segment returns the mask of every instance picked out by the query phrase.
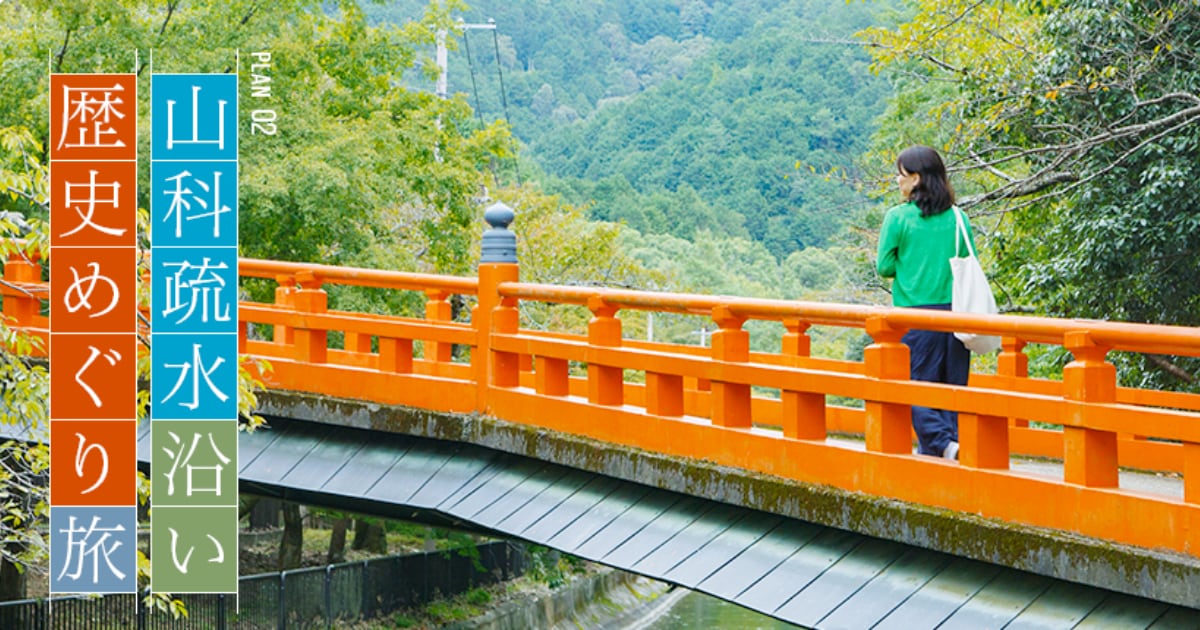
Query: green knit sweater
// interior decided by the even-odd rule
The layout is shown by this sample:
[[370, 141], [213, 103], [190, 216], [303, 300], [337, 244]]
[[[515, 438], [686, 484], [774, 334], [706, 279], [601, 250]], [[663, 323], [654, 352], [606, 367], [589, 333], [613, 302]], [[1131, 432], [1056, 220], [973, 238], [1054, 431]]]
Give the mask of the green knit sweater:
[[[885, 216], [880, 236], [877, 263], [877, 271], [882, 277], [894, 278], [892, 286], [893, 306], [907, 307], [950, 303], [952, 298], [952, 280], [948, 260], [955, 255], [955, 241], [956, 223], [954, 209], [928, 217], [922, 217], [920, 209], [911, 201], [889, 209]], [[967, 255], [966, 242], [959, 242], [959, 256]], [[973, 243], [973, 232], [967, 220], [966, 229]]]

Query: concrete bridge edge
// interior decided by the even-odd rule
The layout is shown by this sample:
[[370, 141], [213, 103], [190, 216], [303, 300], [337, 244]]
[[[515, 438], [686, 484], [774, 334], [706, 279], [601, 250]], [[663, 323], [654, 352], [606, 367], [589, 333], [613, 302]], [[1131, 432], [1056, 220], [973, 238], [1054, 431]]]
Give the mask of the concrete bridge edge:
[[964, 557], [1183, 606], [1194, 606], [1200, 599], [1200, 560], [1168, 551], [1150, 550], [943, 510], [730, 468], [708, 462], [654, 453], [474, 414], [456, 414], [334, 398], [298, 392], [260, 391], [258, 414], [461, 442], [580, 469], [654, 487], [707, 498]]

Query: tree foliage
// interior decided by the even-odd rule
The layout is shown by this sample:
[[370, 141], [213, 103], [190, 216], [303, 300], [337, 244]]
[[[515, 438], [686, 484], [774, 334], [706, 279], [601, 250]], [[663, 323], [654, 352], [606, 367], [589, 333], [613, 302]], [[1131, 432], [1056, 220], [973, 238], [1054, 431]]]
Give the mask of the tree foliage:
[[[0, 423], [20, 428], [34, 439], [26, 442], [8, 441], [0, 444], [0, 601], [23, 598], [28, 577], [28, 567], [39, 563], [47, 556], [48, 542], [41, 527], [49, 512], [45, 484], [49, 463], [49, 449], [37, 438], [48, 433], [49, 380], [46, 367], [27, 358], [40, 344], [36, 338], [9, 326], [7, 322], [0, 322], [0, 338], [4, 347], [0, 352], [0, 380], [3, 390], [3, 404], [0, 408]], [[0, 247], [4, 254], [17, 253], [10, 241]], [[8, 221], [0, 221], [0, 226], [8, 230], [13, 227]]]
[[[509, 187], [487, 174], [490, 163], [506, 158], [514, 145], [503, 123], [475, 125], [465, 99], [444, 100], [406, 87], [404, 73], [415, 67], [424, 81], [432, 78], [429, 54], [437, 31], [450, 25], [447, 6], [435, 2], [429, 11], [400, 25], [370, 26], [354, 1], [327, 7], [309, 0], [156, 3], [143, 0], [104, 0], [82, 3], [57, 0], [0, 3], [0, 62], [6, 81], [0, 112], [0, 210], [31, 217], [30, 245], [40, 248], [43, 263], [50, 263], [37, 219], [47, 215], [47, 72], [138, 72], [140, 120], [148, 120], [150, 72], [242, 72], [242, 108], [272, 108], [278, 113], [276, 135], [255, 135], [244, 115], [239, 148], [241, 255], [406, 270], [464, 274], [472, 272], [489, 178], [500, 186], [489, 192], [517, 206], [529, 276], [558, 282], [568, 277], [583, 281], [624, 278], [638, 270], [611, 255], [617, 227], [588, 224], [580, 213], [530, 188]], [[4, 485], [0, 569], [36, 566], [45, 560], [46, 546], [37, 529], [45, 515], [45, 487], [37, 483], [47, 454], [44, 444], [27, 448], [9, 443], [1, 475]], [[47, 385], [45, 372], [5, 353], [0, 358], [7, 407], [3, 421], [37, 424]], [[271, 53], [271, 65], [252, 71], [269, 77], [272, 97], [260, 100], [249, 92], [251, 52]], [[253, 384], [243, 377], [238, 398], [246, 415], [254, 408]], [[149, 207], [147, 168], [143, 162], [138, 206]], [[139, 154], [149, 155], [149, 125], [140, 125]], [[182, 612], [179, 602], [155, 597], [149, 604]], [[381, 308], [377, 300], [357, 295], [364, 307]], [[553, 253], [576, 252], [568, 266]], [[143, 557], [138, 570], [145, 576], [151, 568]], [[381, 304], [392, 312], [405, 305]], [[10, 342], [14, 333], [0, 328]]]
[[[341, 3], [333, 15], [324, 14], [318, 2], [292, 0], [267, 6], [261, 2], [167, 3], [104, 0], [84, 3], [42, 1], [6, 4], [0, 51], [6, 67], [6, 97], [0, 105], [0, 127], [19, 125], [40, 142], [46, 132], [47, 50], [53, 72], [138, 72], [140, 94], [149, 94], [149, 72], [231, 72], [241, 68], [243, 105], [277, 110], [276, 135], [252, 134], [248, 116], [243, 116], [239, 149], [241, 246], [243, 255], [280, 259], [367, 263], [460, 273], [469, 270], [471, 233], [475, 228], [484, 166], [510, 149], [511, 143], [501, 125], [463, 130], [472, 113], [463, 100], [444, 100], [402, 88], [402, 71], [421, 65], [422, 50], [449, 19], [445, 11], [435, 10], [402, 26], [370, 27], [354, 2]], [[250, 52], [271, 52], [271, 65], [260, 73], [270, 78], [271, 99], [255, 100], [250, 94]], [[138, 202], [148, 208], [148, 179], [143, 170]], [[406, 248], [409, 233], [422, 234], [423, 249]], [[6, 206], [23, 211], [37, 210], [19, 200]], [[140, 153], [149, 156], [148, 133], [142, 133]], [[142, 98], [140, 117], [148, 120], [148, 99]]]
[[[1028, 2], [921, 0], [911, 21], [898, 29], [865, 31], [879, 67], [906, 77], [899, 100], [909, 99], [913, 115], [928, 114], [940, 123], [921, 138], [945, 149], [954, 170], [969, 192], [962, 202], [977, 215], [990, 214], [1004, 218], [992, 240], [1001, 282], [1018, 305], [1054, 315], [1192, 325], [1200, 324], [1200, 305], [1188, 287], [1200, 270], [1195, 253], [1197, 152], [1200, 136], [1200, 5], [1186, 0], [1098, 0]], [[1132, 370], [1131, 380], [1171, 377], [1191, 381], [1193, 369], [1152, 356], [1150, 370]], [[928, 86], [939, 83], [954, 87], [935, 91]]]
[[[245, 123], [241, 131], [241, 223], [244, 254], [343, 262], [396, 246], [395, 233], [379, 217], [402, 202], [422, 208], [413, 230], [438, 236], [426, 253], [410, 256], [410, 264], [457, 271], [466, 267], [482, 166], [498, 146], [509, 146], [499, 126], [462, 135], [456, 125], [468, 111], [461, 102], [446, 102], [394, 88], [394, 68], [411, 66], [415, 42], [432, 33], [439, 16], [399, 29], [369, 29], [354, 3], [345, 3], [336, 16], [325, 16], [316, 2], [166, 3], [106, 0], [87, 2], [36, 1], [0, 4], [0, 63], [5, 73], [5, 96], [0, 102], [0, 209], [29, 217], [34, 229], [29, 245], [38, 247], [43, 263], [51, 264], [38, 219], [47, 216], [47, 72], [136, 72], [139, 76], [139, 119], [147, 120], [151, 49], [156, 72], [233, 72], [238, 66], [236, 51], [271, 51], [275, 64], [269, 69], [280, 115], [278, 136], [254, 137]], [[40, 533], [45, 518], [44, 445], [7, 444], [5, 452], [1, 566], [25, 571], [46, 561], [47, 545]], [[36, 428], [42, 421], [48, 386], [45, 371], [5, 352], [2, 356], [6, 403], [3, 421]], [[249, 415], [254, 404], [253, 387], [244, 379], [239, 385], [240, 410]], [[155, 596], [146, 604], [183, 613], [179, 601]], [[143, 168], [138, 206], [148, 207], [147, 169]], [[141, 125], [140, 155], [149, 155], [149, 125]], [[148, 577], [149, 563], [141, 558], [138, 573]], [[20, 341], [20, 336], [5, 327], [5, 340]]]
[[[850, 185], [795, 171], [798, 163], [824, 171], [851, 163], [864, 148], [888, 87], [867, 72], [868, 57], [849, 40], [854, 32], [873, 23], [874, 6], [807, 0], [743, 0], [622, 2], [570, 0], [552, 3], [479, 0], [461, 13], [468, 24], [495, 20], [497, 31], [464, 30], [451, 40], [457, 47], [450, 56], [450, 91], [463, 93], [486, 117], [505, 117], [528, 148], [522, 168], [571, 203], [587, 205], [591, 218], [625, 223], [643, 233], [669, 234], [690, 240], [700, 230], [761, 241], [779, 261], [796, 249], [827, 245], [862, 199]], [[418, 0], [407, 0], [369, 11], [378, 21], [398, 20], [414, 11]]]
[[[595, 215], [623, 219], [639, 230], [692, 238], [698, 228], [760, 241], [780, 261], [792, 251], [829, 244], [860, 199], [853, 188], [796, 171], [798, 163], [823, 170], [853, 162], [853, 157], [865, 149], [872, 118], [879, 112], [886, 86], [866, 75], [866, 59], [856, 47], [824, 40], [810, 25], [816, 21], [849, 33], [869, 22], [869, 12], [812, 3], [793, 3], [765, 17], [742, 39], [717, 45], [692, 61], [685, 74], [645, 90], [636, 98], [606, 105], [585, 121], [564, 127], [532, 143], [533, 153], [548, 171], [566, 181], [565, 187], [585, 188], [574, 181], [594, 182]], [[629, 189], [602, 187], [625, 180]]]

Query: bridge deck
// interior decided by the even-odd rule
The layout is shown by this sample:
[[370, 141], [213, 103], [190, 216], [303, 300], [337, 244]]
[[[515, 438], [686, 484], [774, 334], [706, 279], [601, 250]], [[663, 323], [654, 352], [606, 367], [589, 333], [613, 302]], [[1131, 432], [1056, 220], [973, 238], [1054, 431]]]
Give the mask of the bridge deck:
[[[1140, 491], [1173, 498], [1183, 498], [1184, 494], [1183, 478], [1177, 474], [1148, 471], [1123, 469], [1118, 472], [1119, 487], [1130, 490]], [[1063, 475], [1063, 462], [1042, 458], [1011, 455], [1008, 464], [1010, 470], [1040, 476], [1049, 479], [1060, 479]], [[828, 440], [847, 448], [861, 451], [865, 450], [865, 443], [861, 437], [842, 435], [832, 436]]]
[[[643, 485], [469, 444], [272, 418], [272, 429], [240, 436], [239, 476], [244, 491], [385, 516], [411, 518], [416, 514], [529, 541], [612, 566], [705, 592], [790, 622], [817, 628], [866, 627], [892, 628], [1067, 627], [1177, 628], [1198, 626], [1200, 611], [1060, 580]], [[144, 460], [150, 444], [146, 430], [139, 441], [139, 458]]]

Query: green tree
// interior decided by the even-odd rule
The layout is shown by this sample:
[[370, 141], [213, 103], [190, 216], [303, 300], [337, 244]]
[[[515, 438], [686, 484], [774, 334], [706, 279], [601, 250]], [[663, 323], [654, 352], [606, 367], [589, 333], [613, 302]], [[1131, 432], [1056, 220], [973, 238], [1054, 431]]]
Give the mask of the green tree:
[[[0, 444], [0, 602], [25, 598], [30, 566], [40, 566], [48, 556], [48, 544], [41, 527], [49, 516], [45, 477], [49, 467], [49, 448], [38, 438], [48, 433], [49, 378], [44, 364], [29, 360], [28, 356], [41, 345], [39, 340], [0, 321], [0, 338], [4, 344], [0, 356], [0, 380], [3, 384], [4, 405], [0, 413], [0, 423], [22, 429], [35, 440], [26, 442], [8, 441]], [[0, 254], [31, 256], [35, 250], [30, 245], [19, 245], [7, 240], [0, 243]], [[0, 229], [10, 233], [15, 226], [8, 220], [0, 220]], [[0, 177], [10, 176], [10, 172], [0, 167]]]
[[[924, 76], [928, 81], [910, 83], [899, 97], [913, 113], [933, 112], [943, 125], [922, 137], [942, 147], [969, 194], [962, 201], [974, 214], [1004, 217], [991, 242], [1004, 291], [1021, 306], [1054, 315], [1192, 325], [1200, 323], [1200, 302], [1178, 286], [1189, 286], [1199, 270], [1194, 242], [1198, 143], [1200, 139], [1200, 76], [1196, 53], [1200, 39], [1200, 5], [1183, 0], [1084, 0], [1076, 2], [919, 1], [914, 18], [897, 29], [866, 31], [880, 67]], [[1148, 365], [1132, 365], [1121, 373], [1127, 382], [1194, 383], [1196, 366], [1192, 360], [1147, 356]], [[954, 91], [929, 89], [932, 82], [949, 82]]]
[[[459, 273], [468, 271], [471, 238], [484, 166], [506, 157], [512, 142], [499, 124], [477, 130], [466, 102], [403, 89], [403, 71], [427, 63], [418, 50], [431, 49], [437, 29], [450, 28], [449, 8], [436, 3], [422, 19], [399, 26], [370, 27], [355, 2], [340, 2], [336, 15], [325, 15], [316, 1], [291, 0], [273, 5], [270, 11], [251, 1], [199, 4], [102, 1], [85, 3], [59, 2], [6, 3], [4, 28], [0, 33], [0, 56], [11, 71], [0, 113], [0, 126], [21, 124], [42, 141], [46, 128], [46, 50], [52, 50], [53, 72], [138, 71], [140, 93], [149, 92], [148, 51], [154, 49], [154, 72], [234, 72], [239, 51], [270, 51], [273, 100], [263, 104], [278, 110], [276, 135], [252, 134], [248, 119], [243, 121], [240, 146], [242, 254], [249, 256], [293, 260], [355, 261]], [[148, 183], [143, 174], [139, 204], [148, 206]], [[249, 94], [249, 81], [242, 81], [242, 101], [259, 105]], [[148, 155], [148, 129], [144, 129], [142, 155]], [[143, 120], [149, 99], [141, 99]], [[16, 210], [31, 209], [11, 201]]]
[[[267, 50], [274, 54], [273, 87], [282, 98], [278, 136], [242, 142], [242, 217], [244, 254], [309, 254], [309, 259], [342, 260], [353, 254], [382, 258], [397, 238], [380, 214], [404, 203], [422, 210], [407, 228], [432, 241], [421, 262], [435, 269], [466, 269], [476, 212], [472, 197], [482, 179], [481, 165], [509, 145], [499, 126], [465, 135], [458, 132], [470, 112], [461, 102], [447, 102], [393, 88], [394, 69], [413, 65], [413, 42], [430, 41], [437, 26], [448, 22], [444, 10], [404, 29], [369, 29], [353, 3], [343, 3], [339, 16], [326, 16], [315, 1], [278, 2], [268, 11], [254, 2], [196, 4], [102, 1], [86, 3], [43, 1], [0, 3], [0, 63], [6, 70], [6, 86], [0, 109], [0, 209], [29, 216], [39, 238], [38, 218], [47, 216], [46, 130], [47, 54], [52, 72], [137, 71], [143, 95], [149, 87], [148, 50], [155, 50], [155, 71], [231, 72], [236, 68], [235, 50]], [[5, 453], [4, 485], [0, 573], [6, 577], [45, 561], [47, 549], [39, 529], [45, 518], [45, 488], [27, 480], [45, 469], [45, 446], [8, 444]], [[6, 376], [4, 421], [37, 426], [45, 414], [46, 371], [5, 353], [0, 365]], [[238, 387], [242, 412], [251, 412], [255, 402], [246, 381]], [[146, 603], [183, 613], [181, 603], [157, 596]], [[10, 349], [29, 343], [5, 328]], [[148, 127], [143, 125], [139, 143], [147, 155]], [[144, 175], [139, 206], [148, 206]], [[15, 591], [23, 586], [19, 580], [3, 580]], [[148, 574], [149, 564], [141, 560], [138, 573]], [[138, 100], [145, 120], [147, 99]], [[40, 247], [43, 262], [49, 263], [46, 248]]]

